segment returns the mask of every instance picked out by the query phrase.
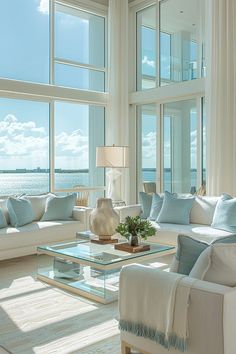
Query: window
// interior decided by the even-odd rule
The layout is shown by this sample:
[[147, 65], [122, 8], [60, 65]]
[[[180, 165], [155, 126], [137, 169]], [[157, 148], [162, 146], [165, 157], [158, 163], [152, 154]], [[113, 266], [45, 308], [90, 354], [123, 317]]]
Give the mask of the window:
[[1, 2], [0, 21], [0, 41], [1, 45], [0, 66], [0, 77], [42, 83], [49, 83], [49, 6], [47, 1], [37, 0], [22, 0], [20, 1], [8, 0]]
[[56, 102], [55, 105], [55, 190], [67, 188], [72, 188], [76, 185], [88, 186], [91, 185], [104, 185], [104, 169], [96, 168], [96, 146], [104, 145], [104, 108], [102, 107], [82, 104], [62, 102]]
[[[139, 158], [140, 164], [139, 168], [140, 172], [140, 182], [156, 182], [156, 161], [157, 137], [156, 139], [157, 131], [157, 112], [155, 103], [148, 105], [143, 105], [138, 108], [138, 129], [140, 138], [137, 144], [140, 150], [139, 153]], [[142, 190], [142, 184], [139, 189]]]
[[163, 108], [164, 112], [163, 121], [164, 119], [163, 130], [164, 141], [163, 158], [163, 163], [164, 167], [163, 176], [163, 184], [164, 190], [167, 190], [171, 192], [184, 193], [190, 193], [191, 191], [195, 191], [199, 188], [197, 180], [197, 123], [196, 100], [187, 100], [185, 101], [181, 101], [164, 104]]
[[191, 80], [198, 78], [205, 75], [204, 50], [205, 52], [204, 37], [204, 0], [168, 0], [164, 1], [156, 1], [155, 5], [150, 6], [141, 10], [137, 11], [136, 16], [136, 65], [137, 69], [136, 78], [136, 90], [140, 91], [179, 82]]
[[0, 194], [5, 195], [20, 194], [24, 193], [31, 194], [41, 194], [49, 191], [49, 103], [21, 100], [0, 98], [0, 190]]
[[[198, 78], [201, 74], [202, 60], [200, 54], [202, 50], [203, 36], [203, 30], [202, 26], [204, 14], [202, 3], [202, 1], [188, 0], [169, 0], [160, 2], [160, 29], [161, 37], [160, 41], [161, 73], [161, 86], [172, 83], [190, 80]], [[169, 77], [163, 76], [163, 69], [166, 62], [169, 64], [167, 64]], [[166, 35], [163, 39], [163, 33], [169, 33], [169, 39]]]
[[143, 90], [156, 87], [156, 6], [151, 6], [137, 13], [137, 90]]
[[73, 7], [56, 4], [55, 25], [55, 58], [54, 62], [55, 82], [56, 85], [96, 91], [105, 91], [105, 18], [85, 12], [79, 10]]

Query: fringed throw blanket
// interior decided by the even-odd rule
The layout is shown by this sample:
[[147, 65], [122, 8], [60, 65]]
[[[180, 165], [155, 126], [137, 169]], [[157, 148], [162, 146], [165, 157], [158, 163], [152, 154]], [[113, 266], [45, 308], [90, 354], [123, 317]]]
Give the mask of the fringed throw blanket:
[[164, 272], [157, 269], [139, 265], [131, 265], [122, 269], [120, 276], [120, 291], [119, 304], [120, 316], [119, 325], [121, 330], [130, 332], [138, 336], [141, 336], [155, 341], [167, 348], [173, 347], [183, 352], [186, 351], [186, 343], [188, 335], [187, 316], [190, 291], [192, 285], [192, 281], [188, 281], [184, 286], [178, 286], [185, 276], [180, 274]]

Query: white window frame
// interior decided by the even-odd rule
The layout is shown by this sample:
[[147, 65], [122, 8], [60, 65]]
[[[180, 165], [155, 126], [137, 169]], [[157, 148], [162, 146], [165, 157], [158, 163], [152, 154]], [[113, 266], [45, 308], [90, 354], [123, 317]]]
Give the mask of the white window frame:
[[[136, 13], [162, 0], [134, 0], [129, 5], [129, 21], [130, 25], [129, 30], [129, 39], [131, 44], [130, 48], [129, 63], [130, 80], [129, 91], [130, 117], [129, 126], [131, 131], [136, 132], [136, 136], [135, 143], [132, 143], [130, 148], [131, 152], [131, 156], [136, 157], [137, 161], [131, 160], [130, 173], [130, 178], [132, 181], [132, 188], [130, 197], [130, 201], [134, 203], [138, 201], [138, 189], [140, 185], [140, 176], [136, 167], [141, 165], [139, 159], [140, 159], [138, 145], [138, 129], [137, 125], [138, 117], [138, 107], [147, 104], [157, 104], [157, 160], [156, 164], [157, 168], [156, 177], [156, 182], [157, 192], [163, 192], [163, 139], [162, 135], [163, 127], [163, 104], [167, 103], [191, 99], [196, 99], [197, 105], [198, 135], [198, 144], [197, 148], [198, 154], [198, 160], [197, 165], [198, 169], [197, 174], [197, 180], [199, 184], [202, 179], [202, 150], [201, 152], [202, 142], [201, 132], [202, 124], [201, 100], [205, 95], [205, 78], [200, 78], [192, 80], [175, 83], [165, 86], [160, 86], [153, 89], [149, 89], [141, 91], [136, 91], [136, 84], [137, 60], [136, 56], [137, 50], [137, 40], [136, 36], [137, 32], [136, 21]], [[160, 61], [158, 58], [157, 62], [158, 78], [159, 80]], [[159, 57], [159, 36], [158, 34], [157, 51]]]
[[0, 98], [18, 99], [43, 102], [49, 103], [49, 152], [50, 184], [49, 188], [51, 192], [60, 192], [63, 190], [55, 189], [55, 151], [54, 118], [54, 105], [55, 101], [72, 102], [80, 104], [84, 104], [102, 106], [105, 108], [105, 125], [106, 123], [106, 115], [108, 100], [108, 92], [102, 92], [88, 91], [72, 88], [62, 87], [53, 85], [54, 79], [54, 21], [55, 13], [54, 11], [56, 2], [61, 4], [75, 7], [79, 10], [88, 12], [105, 18], [105, 49], [106, 53], [105, 58], [105, 68], [100, 69], [105, 72], [106, 82], [107, 80], [107, 35], [108, 13], [108, 7], [89, 0], [62, 0], [58, 1], [54, 0], [49, 0], [50, 12], [50, 48], [49, 63], [50, 71], [49, 84], [43, 84], [18, 80], [4, 78], [0, 77]]

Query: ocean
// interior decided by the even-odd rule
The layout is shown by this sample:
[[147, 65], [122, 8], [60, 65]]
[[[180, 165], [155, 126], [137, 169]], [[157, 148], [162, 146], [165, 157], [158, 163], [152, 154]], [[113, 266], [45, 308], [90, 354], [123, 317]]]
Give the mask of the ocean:
[[[49, 191], [49, 173], [0, 173], [0, 195], [8, 195], [31, 194], [41, 194], [45, 193]], [[76, 185], [80, 185], [89, 186], [89, 174], [77, 172], [78, 173], [55, 173], [55, 189], [63, 189], [72, 188]], [[149, 170], [143, 169], [143, 180], [146, 181], [154, 182], [156, 177], [155, 170]], [[171, 175], [168, 169], [165, 173], [165, 190], [171, 190]], [[196, 172], [194, 169], [191, 173], [191, 186], [196, 186]]]

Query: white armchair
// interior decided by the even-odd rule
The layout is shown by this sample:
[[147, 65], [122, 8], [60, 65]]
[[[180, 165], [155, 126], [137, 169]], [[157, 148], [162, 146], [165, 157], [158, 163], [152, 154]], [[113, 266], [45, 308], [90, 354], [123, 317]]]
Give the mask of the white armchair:
[[[189, 334], [187, 349], [186, 354], [236, 354], [236, 340], [235, 336], [236, 320], [236, 289], [216, 284], [198, 280], [192, 288], [190, 294], [190, 303], [188, 312]], [[176, 354], [181, 352], [173, 348], [169, 351], [154, 341], [141, 337], [125, 331], [121, 331], [121, 340], [122, 354], [129, 354], [133, 348], [144, 354]], [[151, 307], [155, 306], [155, 301], [159, 301], [155, 297], [154, 293], [149, 301]], [[124, 290], [120, 287], [120, 301], [125, 301], [122, 295]], [[122, 269], [123, 275], [130, 276], [130, 273], [125, 270], [129, 267]], [[137, 280], [137, 293], [139, 286], [142, 287], [142, 279]], [[125, 314], [120, 314], [122, 319]], [[169, 276], [168, 271], [165, 276]], [[185, 286], [182, 282], [180, 286]], [[139, 271], [136, 275], [139, 276]]]

